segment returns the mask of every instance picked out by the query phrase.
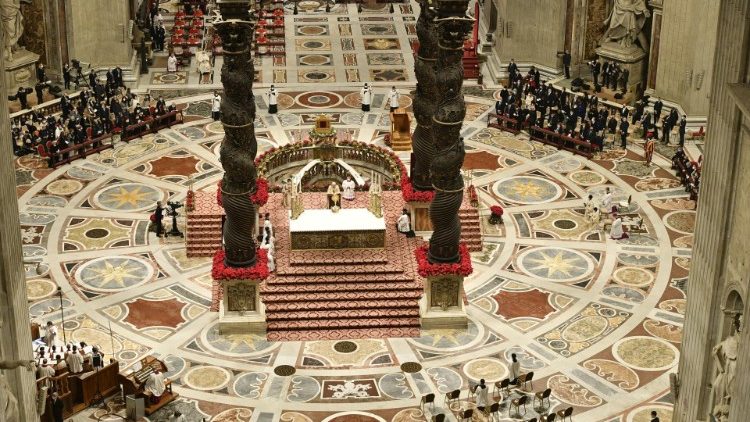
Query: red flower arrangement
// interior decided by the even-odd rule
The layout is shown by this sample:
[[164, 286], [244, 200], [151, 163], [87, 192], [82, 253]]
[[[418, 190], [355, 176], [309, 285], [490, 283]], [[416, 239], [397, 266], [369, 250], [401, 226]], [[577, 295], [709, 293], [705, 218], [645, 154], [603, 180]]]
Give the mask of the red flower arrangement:
[[491, 214], [494, 216], [501, 217], [504, 213], [504, 211], [502, 207], [498, 205], [494, 205], [490, 207]]
[[462, 242], [459, 246], [459, 251], [460, 261], [457, 263], [435, 264], [429, 262], [428, 257], [428, 253], [429, 245], [427, 244], [419, 247], [415, 250], [415, 254], [418, 265], [418, 274], [423, 277], [439, 276], [446, 275], [469, 276], [473, 271], [470, 254], [466, 245]]
[[[256, 181], [256, 192], [250, 196], [251, 201], [255, 204], [259, 206], [264, 206], [267, 202], [269, 198], [268, 181], [262, 178], [258, 178]], [[217, 198], [217, 204], [223, 208], [222, 187], [222, 181], [218, 181]]]
[[212, 270], [212, 278], [215, 280], [230, 280], [245, 279], [264, 280], [269, 276], [268, 265], [267, 250], [258, 248], [256, 251], [256, 262], [254, 266], [250, 267], [237, 268], [226, 266], [224, 262], [226, 252], [222, 249], [217, 251], [214, 256]]
[[268, 180], [262, 178], [258, 178], [256, 182], [256, 192], [251, 195], [251, 201], [255, 204], [262, 207], [266, 204], [269, 198]]
[[401, 186], [402, 196], [405, 202], [430, 202], [434, 199], [435, 193], [434, 191], [415, 191], [408, 175], [400, 160], [399, 163], [402, 167], [401, 176]]

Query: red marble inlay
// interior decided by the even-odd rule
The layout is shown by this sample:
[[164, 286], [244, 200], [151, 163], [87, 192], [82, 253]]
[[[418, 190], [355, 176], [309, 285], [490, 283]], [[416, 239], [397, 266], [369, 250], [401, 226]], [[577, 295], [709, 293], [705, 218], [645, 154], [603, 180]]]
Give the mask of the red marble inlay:
[[484, 151], [479, 152], [475, 152], [467, 153], [464, 160], [463, 169], [472, 170], [478, 170], [482, 169], [491, 170], [497, 170], [500, 166], [498, 162], [500, 157], [499, 155], [494, 154]]
[[550, 293], [534, 289], [535, 290], [518, 292], [514, 291], [502, 291], [492, 297], [498, 304], [500, 309], [495, 313], [509, 320], [520, 317], [530, 317], [543, 320], [550, 314], [557, 310], [549, 303]]
[[185, 322], [185, 320], [182, 315], [182, 310], [187, 304], [174, 298], [156, 301], [139, 298], [131, 302], [125, 304], [129, 311], [127, 317], [123, 320], [138, 329], [153, 327], [163, 327], [176, 328]]
[[163, 177], [172, 175], [189, 176], [197, 172], [196, 166], [200, 161], [200, 160], [192, 156], [177, 157], [165, 156], [149, 162], [152, 167], [150, 174], [159, 177]]

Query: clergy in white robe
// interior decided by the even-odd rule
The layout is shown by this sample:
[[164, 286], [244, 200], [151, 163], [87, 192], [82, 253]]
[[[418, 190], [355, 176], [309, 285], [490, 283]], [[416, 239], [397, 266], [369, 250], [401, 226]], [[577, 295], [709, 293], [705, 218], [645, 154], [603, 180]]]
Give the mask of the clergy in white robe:
[[164, 392], [166, 388], [165, 379], [164, 375], [156, 368], [149, 376], [145, 382], [144, 391], [147, 394], [151, 396], [151, 402], [158, 402], [161, 396]]
[[334, 213], [340, 209], [340, 204], [341, 192], [340, 188], [336, 182], [331, 182], [327, 190], [328, 204], [328, 208], [334, 210]]
[[482, 411], [489, 405], [488, 392], [489, 390], [486, 385], [484, 379], [480, 379], [480, 384], [476, 388], [476, 406], [478, 410]]
[[42, 379], [48, 377], [44, 384], [48, 387], [52, 387], [52, 382], [51, 378], [55, 377], [55, 370], [48, 364], [48, 360], [44, 359], [41, 366], [37, 369], [37, 379]]
[[389, 99], [390, 111], [391, 112], [395, 111], [400, 106], [399, 99], [399, 94], [396, 90], [395, 86], [393, 86], [388, 96]]
[[47, 345], [51, 347], [52, 346], [53, 346], [57, 337], [57, 333], [58, 333], [56, 326], [50, 321], [48, 321], [46, 325], [45, 332], [45, 336], [44, 340]]
[[585, 216], [587, 219], [593, 211], [594, 207], [593, 195], [589, 195], [587, 200], [584, 204]]
[[612, 202], [612, 193], [611, 193], [609, 188], [607, 188], [605, 194], [602, 199], [601, 204], [601, 209], [605, 212], [610, 212], [610, 210]]
[[274, 85], [271, 85], [268, 94], [269, 114], [273, 114], [277, 113], [278, 109], [277, 102], [278, 93], [275, 89]]
[[364, 86], [360, 91], [361, 101], [361, 110], [364, 112], [369, 112], [372, 99], [372, 91], [370, 86], [366, 82]]
[[521, 374], [520, 369], [520, 364], [517, 359], [517, 357], [515, 353], [514, 352], [511, 356], [510, 372], [509, 379], [510, 379], [512, 384], [517, 384], [517, 379], [520, 375]]
[[66, 361], [68, 368], [71, 373], [75, 374], [83, 372], [83, 357], [78, 351], [75, 345], [72, 350], [66, 357]]
[[356, 185], [354, 181], [352, 180], [351, 176], [347, 176], [346, 180], [342, 182], [342, 186], [343, 192], [342, 197], [347, 200], [355, 200], [355, 189]]
[[408, 212], [406, 209], [402, 209], [402, 213], [397, 220], [397, 230], [401, 233], [405, 233], [407, 234], [411, 232], [410, 220]]
[[171, 73], [177, 71], [177, 60], [174, 54], [172, 54], [168, 57], [167, 64], [167, 71]]
[[617, 216], [613, 222], [611, 227], [610, 236], [613, 239], [618, 240], [628, 238], [628, 234], [624, 231], [622, 217]]

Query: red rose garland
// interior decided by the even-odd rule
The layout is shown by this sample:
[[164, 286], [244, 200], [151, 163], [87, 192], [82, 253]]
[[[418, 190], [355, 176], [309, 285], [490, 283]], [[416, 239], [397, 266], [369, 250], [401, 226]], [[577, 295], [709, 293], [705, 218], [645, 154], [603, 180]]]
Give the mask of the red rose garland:
[[435, 264], [428, 261], [428, 253], [429, 245], [424, 245], [414, 250], [418, 265], [418, 274], [423, 277], [439, 276], [444, 275], [452, 275], [469, 276], [473, 271], [470, 254], [466, 245], [462, 242], [459, 246], [459, 251], [460, 261], [456, 263]]
[[258, 248], [256, 251], [256, 263], [253, 267], [239, 268], [229, 267], [224, 264], [225, 250], [218, 250], [215, 254], [213, 259], [212, 276], [213, 280], [234, 280], [243, 279], [264, 280], [269, 276], [268, 265], [267, 250]]
[[498, 205], [494, 205], [490, 207], [490, 210], [493, 216], [502, 217], [502, 216], [504, 213], [504, 211], [502, 207]]

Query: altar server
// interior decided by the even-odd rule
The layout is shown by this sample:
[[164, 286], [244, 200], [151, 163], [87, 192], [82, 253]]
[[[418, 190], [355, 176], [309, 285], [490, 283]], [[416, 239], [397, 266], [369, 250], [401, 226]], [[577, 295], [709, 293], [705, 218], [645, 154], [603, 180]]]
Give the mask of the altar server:
[[268, 94], [269, 114], [276, 114], [278, 110], [277, 105], [277, 100], [278, 94], [276, 90], [275, 89], [274, 85], [271, 85]]
[[372, 93], [371, 88], [366, 82], [360, 92], [361, 98], [361, 110], [364, 112], [369, 112], [372, 98]]
[[351, 176], [347, 176], [346, 180], [342, 182], [342, 186], [343, 192], [342, 197], [347, 200], [355, 200], [355, 189], [356, 185], [354, 181], [352, 180]]
[[615, 240], [625, 239], [629, 237], [627, 233], [624, 231], [622, 218], [615, 214], [614, 217], [615, 218], [612, 224], [610, 233], [610, 237]]
[[45, 382], [48, 388], [52, 385], [51, 378], [55, 376], [55, 370], [49, 364], [47, 359], [43, 359], [41, 366], [37, 369], [37, 379], [41, 379], [46, 377], [48, 378]]
[[605, 211], [605, 212], [609, 212], [611, 206], [612, 200], [612, 194], [609, 187], [607, 187], [604, 195], [601, 201], [601, 209]]
[[150, 401], [153, 403], [158, 403], [162, 394], [163, 394], [166, 388], [165, 383], [165, 378], [158, 368], [155, 368], [153, 373], [152, 371], [145, 383], [144, 392], [151, 396]]
[[167, 71], [170, 73], [177, 72], [177, 61], [176, 57], [173, 52], [168, 58], [167, 63]]
[[218, 121], [220, 118], [221, 96], [217, 93], [219, 92], [214, 92], [214, 96], [212, 100], [212, 116], [214, 121]]
[[78, 351], [77, 346], [74, 345], [71, 352], [66, 355], [66, 361], [68, 368], [71, 373], [75, 374], [83, 372], [83, 357]]
[[396, 86], [393, 86], [388, 96], [389, 100], [390, 108], [390, 112], [394, 112], [400, 106], [399, 99], [399, 94], [396, 90]]
[[46, 324], [46, 328], [45, 335], [44, 339], [47, 346], [53, 346], [55, 341], [57, 337], [58, 332], [56, 326], [51, 322], [53, 321], [48, 321]]

